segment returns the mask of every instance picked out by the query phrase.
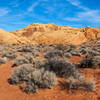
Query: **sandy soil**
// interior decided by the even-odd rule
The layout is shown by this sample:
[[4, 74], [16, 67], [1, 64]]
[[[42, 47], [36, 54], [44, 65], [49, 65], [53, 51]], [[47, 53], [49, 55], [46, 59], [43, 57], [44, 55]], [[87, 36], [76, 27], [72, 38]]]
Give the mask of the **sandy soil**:
[[[88, 80], [92, 79], [95, 80], [96, 84], [97, 88], [96, 86], [96, 90], [95, 92], [91, 92], [83, 89], [74, 90], [70, 90], [66, 89], [66, 83], [62, 80], [64, 79], [58, 79], [59, 81], [58, 85], [51, 89], [39, 89], [38, 93], [34, 94], [27, 94], [21, 91], [19, 87], [17, 86], [11, 85], [8, 83], [8, 79], [11, 75], [11, 73], [13, 69], [14, 68], [11, 68], [12, 61], [11, 61], [7, 64], [1, 65], [0, 68], [0, 76], [1, 74], [0, 79], [0, 100], [74, 100], [72, 99], [77, 100], [100, 100], [100, 77], [99, 79], [100, 73], [100, 69], [82, 69], [81, 71], [84, 76], [85, 74], [85, 78]], [[72, 61], [75, 61], [76, 59], [77, 64], [80, 60], [79, 57], [74, 57], [73, 56]]]

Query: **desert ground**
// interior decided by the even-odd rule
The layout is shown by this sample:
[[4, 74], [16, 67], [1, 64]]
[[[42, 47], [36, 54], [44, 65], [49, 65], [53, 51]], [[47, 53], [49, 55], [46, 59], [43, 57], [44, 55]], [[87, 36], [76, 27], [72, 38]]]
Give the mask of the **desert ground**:
[[7, 32], [1, 29], [0, 30], [0, 100], [74, 100], [100, 100], [100, 77], [99, 79], [100, 73], [100, 29], [98, 28], [89, 28], [91, 27], [83, 28], [77, 29], [79, 28], [77, 28], [57, 26], [54, 24], [45, 25], [43, 24], [32, 24], [21, 30]]

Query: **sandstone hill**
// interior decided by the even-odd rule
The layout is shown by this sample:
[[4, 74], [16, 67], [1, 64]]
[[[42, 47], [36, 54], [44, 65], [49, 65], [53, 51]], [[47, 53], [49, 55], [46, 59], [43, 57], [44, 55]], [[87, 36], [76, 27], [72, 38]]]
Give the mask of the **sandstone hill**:
[[17, 42], [22, 43], [24, 43], [22, 42], [26, 43], [30, 41], [32, 42], [30, 43], [63, 43], [80, 44], [84, 42], [86, 42], [90, 40], [94, 40], [100, 38], [100, 28], [92, 28], [88, 27], [84, 28], [74, 28], [67, 26], [58, 26], [55, 24], [51, 23], [47, 24], [34, 23], [28, 26], [23, 29], [20, 29], [16, 31], [11, 31], [10, 33], [0, 30], [0, 38], [2, 34], [2, 39], [1, 37], [0, 41], [12, 43], [10, 42], [19, 43]]
[[10, 44], [14, 43], [12, 44], [25, 43], [29, 43], [29, 39], [28, 41], [25, 37], [19, 37], [9, 32], [3, 31], [5, 30], [0, 29], [0, 43], [6, 43]]

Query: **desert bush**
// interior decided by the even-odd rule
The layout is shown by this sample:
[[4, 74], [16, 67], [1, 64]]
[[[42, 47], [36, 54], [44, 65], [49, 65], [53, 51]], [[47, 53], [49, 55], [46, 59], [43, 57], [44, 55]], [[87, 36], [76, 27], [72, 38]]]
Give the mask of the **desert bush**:
[[63, 52], [60, 50], [56, 50], [58, 49], [47, 52], [44, 56], [46, 58], [51, 58], [57, 56], [63, 57]]
[[55, 44], [48, 44], [48, 47], [55, 47]]
[[81, 53], [77, 50], [72, 50], [69, 52], [73, 55], [71, 56], [81, 56]]
[[94, 56], [92, 59], [92, 64], [93, 68], [100, 68], [100, 56]]
[[51, 88], [57, 84], [56, 77], [56, 76], [53, 72], [45, 71], [42, 76], [42, 81], [40, 85], [40, 87], [45, 88]]
[[81, 54], [87, 54], [88, 50], [84, 48], [81, 48], [80, 51]]
[[35, 58], [36, 57], [40, 56], [40, 52], [39, 51], [34, 49], [32, 52], [32, 54]]
[[49, 52], [54, 50], [54, 48], [50, 47], [47, 48], [46, 46], [45, 48], [43, 48], [44, 53], [45, 52]]
[[9, 79], [9, 83], [12, 84], [16, 84], [16, 85], [24, 82], [25, 84], [23, 88], [22, 87], [23, 91], [25, 91], [27, 93], [33, 93], [37, 92], [37, 89], [40, 88], [51, 88], [57, 84], [56, 75], [52, 72], [47, 71], [43, 68], [38, 69], [34, 68], [33, 67], [31, 64], [24, 64], [18, 67], [13, 71], [12, 75]]
[[95, 56], [100, 55], [98, 54], [100, 53], [95, 50], [89, 49], [88, 52], [89, 55]]
[[32, 49], [28, 48], [25, 46], [23, 47], [22, 48], [17, 50], [19, 52], [32, 52]]
[[69, 62], [62, 58], [55, 57], [50, 59], [49, 60], [50, 70], [56, 73], [57, 76], [63, 77], [67, 78], [72, 77], [76, 79], [79, 79], [80, 81], [81, 76], [78, 71], [73, 64]]
[[64, 50], [64, 53], [68, 53], [69, 51], [69, 49]]
[[79, 82], [81, 81], [76, 81], [71, 78], [69, 78], [68, 88], [71, 89], [78, 89], [79, 88], [81, 83]]
[[33, 57], [31, 53], [27, 53], [24, 57], [31, 63], [33, 63]]
[[72, 49], [76, 49], [77, 46], [72, 44], [69, 44], [70, 48]]
[[7, 55], [3, 57], [6, 57], [10, 59], [13, 59], [17, 57], [17, 54], [7, 54]]
[[32, 50], [35, 51], [41, 52], [42, 50], [42, 48], [41, 47], [37, 47]]
[[75, 82], [71, 80], [69, 82], [69, 89], [76, 89], [81, 88], [91, 91], [95, 91], [96, 86], [94, 81], [90, 81], [82, 82], [79, 81]]
[[9, 83], [12, 84], [19, 84], [26, 80], [27, 79], [26, 76], [34, 70], [33, 65], [31, 64], [24, 64], [22, 65], [21, 65], [14, 70], [13, 70], [11, 78], [9, 79]]
[[18, 56], [15, 60], [12, 66], [13, 67], [14, 66], [18, 66], [24, 64], [26, 64], [30, 63], [29, 60], [28, 60], [24, 57], [22, 56]]
[[100, 54], [100, 46], [96, 47], [94, 47], [93, 50], [97, 52], [98, 52], [99, 56]]
[[38, 48], [39, 47], [45, 48], [43, 47], [47, 46], [44, 44], [39, 44]]
[[82, 60], [78, 66], [81, 68], [87, 68], [92, 67], [92, 63], [91, 60], [92, 62], [92, 57], [88, 55], [86, 55]]
[[23, 91], [29, 94], [30, 93], [36, 93], [38, 89], [37, 85], [30, 81], [26, 82], [22, 89]]
[[83, 59], [80, 63], [79, 66], [81, 68], [100, 68], [100, 56], [94, 56], [88, 55], [84, 58]]
[[100, 54], [97, 49], [91, 48], [87, 48], [89, 47], [85, 48], [80, 48], [80, 52], [83, 54], [88, 54], [94, 56], [100, 55]]
[[15, 51], [11, 49], [4, 48], [3, 50], [2, 48], [2, 55], [6, 55], [7, 53], [11, 54], [16, 52]]
[[1, 53], [2, 56], [5, 57], [10, 58], [8, 59], [13, 59], [17, 57], [17, 55], [16, 55], [14, 50], [3, 49]]
[[60, 43], [56, 45], [55, 49], [61, 50], [65, 51], [63, 50], [66, 50], [66, 46], [63, 44]]
[[38, 68], [41, 67], [45, 66], [45, 65], [47, 61], [45, 58], [39, 57], [35, 57], [37, 58], [33, 58], [33, 65]]
[[55, 84], [56, 86], [57, 81], [56, 80], [56, 76], [53, 72], [47, 71], [43, 68], [39, 69], [36, 69], [31, 73], [27, 76], [27, 79], [31, 81], [29, 82], [32, 82], [38, 86], [38, 88], [52, 88]]
[[64, 56], [67, 58], [72, 58], [72, 55], [69, 53], [64, 53]]
[[6, 57], [2, 58], [0, 58], [0, 66], [2, 64], [6, 64], [8, 61]]
[[90, 91], [95, 91], [96, 86], [94, 81], [87, 81], [89, 82], [84, 82], [80, 84], [80, 86]]

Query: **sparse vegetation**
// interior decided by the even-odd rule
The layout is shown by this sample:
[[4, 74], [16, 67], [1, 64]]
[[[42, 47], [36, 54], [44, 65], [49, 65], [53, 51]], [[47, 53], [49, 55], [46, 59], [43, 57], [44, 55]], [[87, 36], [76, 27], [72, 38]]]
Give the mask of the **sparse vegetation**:
[[6, 64], [8, 61], [6, 57], [2, 58], [0, 58], [0, 66], [2, 64]]
[[26, 47], [28, 46], [23, 46], [22, 48], [17, 50], [19, 52], [31, 52], [33, 51], [29, 48]]
[[69, 52], [73, 55], [71, 56], [81, 56], [81, 53], [77, 50], [72, 50]]
[[48, 59], [56, 56], [63, 57], [63, 52], [60, 50], [56, 50], [58, 49], [47, 52], [44, 56], [45, 58], [49, 58]]
[[27, 76], [27, 79], [30, 80], [38, 86], [38, 88], [52, 88], [55, 84], [56, 86], [57, 81], [56, 83], [56, 76], [53, 72], [47, 71], [46, 72], [43, 68], [41, 69], [34, 69], [34, 71]]
[[18, 56], [15, 60], [12, 66], [13, 67], [14, 66], [18, 66], [23, 64], [27, 64], [30, 63], [29, 60], [22, 56]]
[[31, 63], [33, 63], [33, 57], [31, 53], [27, 53], [24, 57]]
[[14, 70], [10, 79], [9, 78], [9, 83], [14, 84], [19, 84], [26, 80], [26, 76], [34, 70], [32, 66], [34, 65], [28, 64], [24, 64], [22, 65], [21, 65]]
[[69, 53], [64, 53], [64, 55], [65, 57], [70, 59], [71, 57], [72, 59], [72, 55]]
[[33, 56], [36, 57], [40, 56], [40, 52], [37, 50], [33, 50], [32, 53]]
[[38, 89], [37, 85], [36, 85], [31, 81], [27, 82], [26, 82], [24, 86], [22, 88], [23, 91], [29, 94], [30, 93], [36, 93]]
[[55, 84], [56, 86], [57, 81], [56, 80], [56, 75], [52, 72], [46, 71], [42, 68], [43, 69], [36, 69], [32, 67], [33, 66], [29, 64], [25, 64], [20, 66], [14, 70], [12, 75], [10, 79], [9, 78], [9, 83], [12, 84], [19, 84], [23, 82], [25, 82], [25, 86], [22, 88], [24, 92], [25, 91], [27, 93], [32, 93], [36, 92], [38, 88], [52, 88]]
[[100, 68], [100, 56], [94, 56], [88, 55], [84, 58], [83, 59], [80, 63], [79, 66], [81, 68]]
[[50, 59], [49, 58], [49, 63], [51, 71], [55, 72], [57, 76], [63, 77], [67, 78], [72, 77], [76, 79], [80, 79], [80, 73], [79, 75], [78, 71], [73, 64], [69, 62], [62, 58], [55, 57]]
[[82, 87], [90, 91], [95, 91], [96, 86], [94, 81], [87, 81], [89, 82], [84, 82], [81, 84], [79, 85]]
[[14, 50], [2, 49], [1, 53], [2, 57], [6, 57], [10, 59], [13, 59], [17, 57], [17, 55], [16, 55]]
[[[15, 58], [12, 66], [17, 66], [13, 71], [11, 76], [8, 81], [9, 81], [10, 84], [17, 85], [23, 83], [22, 87], [21, 88], [24, 92], [29, 93], [35, 93], [37, 92], [39, 88], [51, 88], [57, 84], [57, 78], [59, 77], [69, 81], [69, 89], [78, 89], [82, 88], [91, 91], [95, 91], [95, 83], [90, 81], [89, 82], [84, 81], [83, 76], [80, 72], [80, 69], [83, 68], [100, 68], [100, 55], [99, 57], [100, 52], [93, 48], [88, 47], [87, 49], [85, 44], [84, 46], [77, 49], [78, 48], [74, 45], [66, 45], [58, 44], [60, 45], [54, 44], [50, 44], [46, 45], [42, 44], [31, 46], [33, 45], [29, 45], [23, 44], [21, 45], [14, 45], [12, 45], [16, 47], [10, 47], [12, 48], [7, 51], [7, 50], [0, 49], [0, 52], [1, 56], [6, 57], [9, 59], [11, 57], [7, 57], [16, 54], [20, 56], [16, 57], [13, 58]], [[85, 53], [86, 55], [83, 59], [78, 65], [78, 67], [73, 63], [70, 62], [72, 56], [79, 56], [84, 55]], [[0, 58], [0, 64], [7, 63], [7, 59], [6, 61], [5, 58]], [[70, 80], [71, 77], [75, 81]], [[43, 56], [42, 53], [40, 52], [43, 52]], [[67, 60], [65, 59], [68, 58]], [[40, 54], [41, 53], [41, 56]]]
[[69, 82], [69, 88], [72, 89], [79, 89], [80, 87], [87, 90], [91, 91], [95, 91], [96, 86], [94, 81], [90, 81], [82, 82], [79, 81], [75, 82], [71, 80]]
[[67, 49], [67, 47], [63, 44], [60, 43], [56, 45], [55, 49], [62, 50], [63, 51]]
[[47, 62], [48, 61], [44, 58], [41, 57], [37, 57], [33, 59], [33, 64], [36, 68], [43, 67], [44, 67]]

